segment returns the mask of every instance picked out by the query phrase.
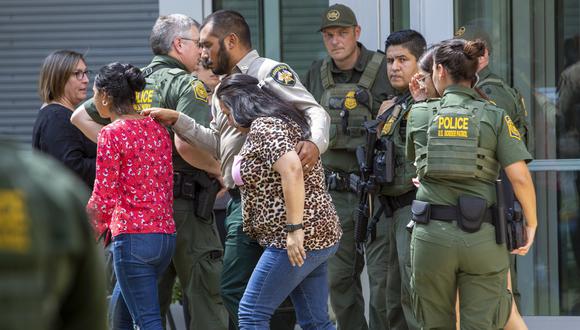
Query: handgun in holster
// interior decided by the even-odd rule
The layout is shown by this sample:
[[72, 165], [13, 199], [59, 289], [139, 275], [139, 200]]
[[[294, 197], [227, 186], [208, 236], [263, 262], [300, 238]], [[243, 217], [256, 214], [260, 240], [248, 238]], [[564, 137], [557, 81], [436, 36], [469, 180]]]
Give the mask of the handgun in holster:
[[196, 215], [199, 217], [207, 220], [210, 219], [213, 213], [213, 209], [215, 200], [217, 193], [221, 190], [221, 185], [218, 180], [214, 178], [210, 178], [207, 174], [203, 173], [197, 183], [196, 199], [194, 202], [195, 209], [194, 210]]

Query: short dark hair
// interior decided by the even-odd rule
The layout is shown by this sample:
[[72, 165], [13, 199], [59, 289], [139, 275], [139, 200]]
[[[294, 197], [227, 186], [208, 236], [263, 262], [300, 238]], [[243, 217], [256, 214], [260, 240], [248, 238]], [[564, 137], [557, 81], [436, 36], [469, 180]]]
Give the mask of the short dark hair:
[[114, 62], [104, 66], [100, 69], [98, 74], [95, 78], [95, 86], [98, 91], [103, 91], [111, 98], [112, 104], [111, 110], [119, 115], [128, 114], [134, 111], [132, 106], [136, 101], [136, 92], [142, 91], [146, 85], [146, 81], [144, 76], [140, 69], [130, 64], [122, 64], [118, 62]]
[[64, 94], [66, 84], [73, 73], [79, 61], [85, 62], [83, 55], [77, 52], [68, 50], [60, 50], [52, 53], [47, 56], [44, 61], [41, 68], [39, 80], [39, 94], [42, 102], [47, 103], [60, 99]]
[[450, 39], [442, 42], [440, 44], [435, 51], [433, 59], [434, 63], [438, 65], [440, 64], [447, 69], [448, 72], [454, 82], [467, 81], [474, 81], [478, 66], [479, 61], [479, 57], [484, 55], [485, 49], [485, 41], [478, 39], [474, 41], [467, 41], [463, 39]]
[[423, 36], [418, 32], [410, 29], [406, 30], [402, 30], [394, 32], [390, 34], [385, 42], [385, 54], [390, 46], [395, 46], [399, 45], [409, 50], [412, 55], [413, 55], [417, 61], [421, 56], [425, 50], [426, 46], [426, 42]]
[[201, 26], [200, 30], [204, 28], [207, 24], [212, 24], [212, 34], [222, 40], [227, 35], [234, 32], [238, 37], [243, 45], [249, 48], [252, 48], [250, 29], [244, 17], [238, 12], [231, 10], [219, 10], [206, 17]]
[[234, 119], [241, 127], [249, 128], [254, 120], [261, 117], [273, 117], [278, 118], [287, 123], [292, 122], [298, 124], [302, 131], [302, 138], [307, 139], [310, 135], [310, 127], [305, 112], [297, 109], [293, 104], [284, 101], [277, 97], [266, 85], [259, 87], [257, 79], [249, 75], [236, 73], [228, 76], [223, 79], [217, 91], [217, 98], [229, 108]]

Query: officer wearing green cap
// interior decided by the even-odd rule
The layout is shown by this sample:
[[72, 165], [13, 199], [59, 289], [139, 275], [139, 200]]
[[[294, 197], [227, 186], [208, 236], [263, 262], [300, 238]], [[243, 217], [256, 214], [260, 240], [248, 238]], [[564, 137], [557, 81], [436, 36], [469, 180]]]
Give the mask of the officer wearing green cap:
[[[208, 153], [195, 156], [190, 146], [174, 134], [175, 148], [173, 155], [174, 183], [174, 218], [177, 230], [176, 248], [172, 263], [160, 283], [159, 289], [160, 303], [163, 315], [167, 310], [172, 299], [173, 285], [176, 273], [189, 304], [190, 329], [227, 329], [227, 313], [219, 293], [219, 280], [222, 267], [223, 249], [216, 231], [212, 210], [218, 182], [207, 174], [220, 177], [219, 163]], [[189, 17], [179, 14], [174, 14], [159, 17], [152, 30], [150, 41], [155, 56], [152, 61], [143, 71], [147, 78], [146, 89], [137, 95], [136, 111], [154, 107], [164, 107], [174, 109], [196, 119], [202, 125], [209, 126], [209, 116], [208, 95], [203, 83], [190, 73], [197, 69], [201, 53], [198, 46], [199, 36], [199, 24]], [[108, 122], [100, 118], [91, 99], [77, 109], [73, 115], [72, 122], [94, 141], [99, 129]], [[191, 166], [194, 157], [198, 168]]]
[[443, 41], [434, 52], [433, 77], [434, 86], [442, 99], [413, 105], [408, 121], [406, 150], [408, 160], [415, 162], [420, 183], [416, 198], [412, 205], [412, 219], [416, 222], [411, 241], [411, 286], [413, 290], [413, 309], [422, 329], [455, 329], [455, 292], [459, 292], [461, 327], [467, 329], [503, 329], [509, 316], [512, 298], [507, 286], [508, 252], [504, 244], [497, 244], [493, 221], [493, 207], [496, 202], [495, 186], [499, 171], [503, 167], [523, 208], [527, 220], [526, 229], [528, 240], [525, 246], [510, 252], [520, 255], [526, 255], [533, 243], [537, 224], [535, 194], [532, 179], [526, 164], [531, 158], [516, 127], [506, 112], [483, 99], [472, 87], [480, 56], [484, 53], [485, 47], [482, 41], [451, 40]]
[[54, 160], [37, 153], [19, 150], [17, 146], [4, 142], [0, 142], [0, 258], [0, 300], [2, 304], [0, 311], [0, 327], [6, 330], [29, 329], [80, 329], [99, 330], [106, 329], [106, 309], [103, 261], [98, 252], [85, 210], [88, 193], [85, 185]]
[[[358, 204], [357, 195], [351, 184], [351, 175], [359, 172], [355, 151], [356, 146], [364, 145], [365, 137], [362, 127], [363, 123], [376, 117], [381, 103], [394, 93], [386, 77], [386, 63], [383, 54], [368, 50], [358, 41], [361, 29], [352, 10], [345, 5], [336, 4], [331, 6], [322, 14], [320, 31], [328, 54], [326, 58], [314, 61], [303, 80], [305, 86], [330, 115], [331, 119], [330, 147], [322, 157], [329, 189], [340, 219], [344, 234], [341, 239], [339, 250], [329, 261], [330, 301], [340, 329], [367, 329], [367, 324], [364, 314], [364, 305], [360, 277], [364, 263], [362, 258], [355, 257], [356, 252], [354, 237], [355, 211]], [[388, 245], [386, 232], [387, 222], [379, 222], [376, 238], [367, 244], [367, 263], [370, 287], [369, 328], [374, 329], [382, 329], [386, 327], [386, 286]], [[353, 283], [353, 268], [356, 278]], [[355, 260], [361, 261], [354, 266]]]
[[527, 146], [531, 143], [529, 135], [529, 124], [527, 120], [527, 113], [523, 98], [517, 89], [511, 87], [489, 68], [489, 59], [492, 52], [492, 45], [490, 36], [483, 27], [476, 24], [469, 24], [460, 27], [455, 33], [453, 37], [468, 40], [480, 39], [485, 42], [486, 47], [485, 54], [479, 58], [479, 64], [477, 73], [478, 79], [475, 87], [480, 89], [499, 107], [505, 110], [512, 120], [522, 136]]

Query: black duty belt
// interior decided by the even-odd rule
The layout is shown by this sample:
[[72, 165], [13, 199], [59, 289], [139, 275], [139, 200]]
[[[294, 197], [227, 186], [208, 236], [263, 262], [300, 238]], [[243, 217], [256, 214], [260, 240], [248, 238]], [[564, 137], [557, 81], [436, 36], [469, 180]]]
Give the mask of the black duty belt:
[[189, 200], [194, 200], [196, 196], [196, 182], [194, 174], [186, 172], [175, 171], [173, 175], [173, 188], [174, 198], [178, 199], [177, 198]]
[[228, 193], [230, 194], [231, 198], [237, 201], [239, 201], [241, 198], [241, 196], [239, 188], [235, 188], [231, 189], [228, 189]]
[[[431, 204], [430, 208], [431, 216], [430, 215], [431, 220], [436, 220], [448, 222], [456, 221], [459, 217], [459, 210], [457, 206], [435, 205]], [[493, 208], [487, 208], [486, 211], [483, 222], [487, 222], [488, 223], [493, 224]]]

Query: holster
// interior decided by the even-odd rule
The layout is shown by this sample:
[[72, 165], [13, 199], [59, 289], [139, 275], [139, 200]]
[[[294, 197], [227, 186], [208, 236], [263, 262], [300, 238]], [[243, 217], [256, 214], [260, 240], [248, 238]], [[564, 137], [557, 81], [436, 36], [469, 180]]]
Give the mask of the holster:
[[511, 217], [508, 218], [507, 225], [507, 249], [511, 251], [526, 245], [527, 239], [527, 234], [525, 226], [525, 220], [519, 202], [515, 201], [513, 209], [511, 211]]
[[199, 183], [197, 188], [194, 209], [195, 214], [199, 217], [207, 220], [210, 219], [213, 213], [213, 208], [215, 200], [217, 194], [221, 188], [220, 182], [216, 179], [207, 177], [207, 180], [202, 180], [197, 183]]
[[373, 172], [375, 175], [377, 183], [382, 184], [389, 184], [393, 182], [395, 174], [395, 145], [393, 141], [389, 138], [384, 137], [380, 139], [380, 145], [379, 149], [376, 153], [373, 164]]
[[216, 196], [219, 191], [221, 186], [218, 180], [211, 178], [204, 172], [200, 171], [190, 173], [180, 172], [174, 172], [174, 198], [180, 198], [192, 201], [195, 215], [206, 220], [210, 219], [213, 211], [213, 207]]

